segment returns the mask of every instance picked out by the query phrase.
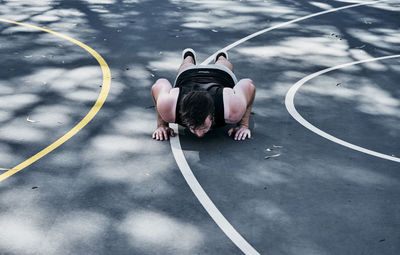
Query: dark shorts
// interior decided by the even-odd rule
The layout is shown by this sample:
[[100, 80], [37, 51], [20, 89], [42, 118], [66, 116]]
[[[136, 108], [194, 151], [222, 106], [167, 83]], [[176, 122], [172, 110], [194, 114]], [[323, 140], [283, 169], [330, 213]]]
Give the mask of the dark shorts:
[[174, 83], [174, 87], [180, 87], [186, 84], [186, 80], [197, 80], [195, 81], [203, 84], [212, 83], [216, 81], [224, 87], [228, 87], [233, 88], [237, 82], [237, 78], [231, 70], [224, 66], [220, 65], [194, 65], [185, 69], [177, 75]]

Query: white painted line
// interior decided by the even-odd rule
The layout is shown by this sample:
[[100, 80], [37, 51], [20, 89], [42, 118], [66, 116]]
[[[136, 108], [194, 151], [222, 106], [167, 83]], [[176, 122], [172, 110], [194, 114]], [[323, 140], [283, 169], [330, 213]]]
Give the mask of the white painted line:
[[329, 72], [335, 70], [358, 64], [375, 61], [400, 57], [400, 55], [392, 55], [388, 56], [363, 60], [344, 64], [325, 69], [307, 76], [299, 81], [290, 88], [286, 95], [285, 102], [286, 107], [288, 111], [294, 119], [298, 121], [299, 123], [313, 132], [327, 139], [339, 144], [358, 151], [374, 156], [393, 161], [400, 163], [400, 158], [399, 158], [370, 150], [350, 143], [335, 137], [319, 129], [310, 123], [301, 116], [297, 111], [294, 105], [294, 97], [298, 89], [308, 81], [318, 76]]
[[[377, 0], [379, 1], [374, 1], [349, 5], [324, 11], [312, 14], [302, 17], [286, 22], [261, 30], [241, 39], [229, 45], [222, 49], [220, 50], [224, 50], [227, 51], [239, 45], [240, 44], [266, 32], [280, 28], [288, 25], [294, 23], [307, 19], [325, 14], [355, 7], [366, 5], [370, 5], [378, 3], [384, 1], [382, 0]], [[204, 65], [208, 64], [214, 60], [218, 51], [212, 55], [200, 64]]]
[[197, 180], [189, 166], [186, 160], [180, 144], [178, 125], [176, 124], [170, 124], [170, 127], [174, 129], [176, 133], [176, 137], [171, 137], [170, 142], [173, 153], [176, 161], [186, 181], [193, 192], [202, 205], [216, 223], [220, 228], [232, 241], [243, 253], [252, 255], [259, 254], [233, 227], [226, 219], [208, 196], [202, 187]]
[[[259, 254], [233, 227], [226, 219], [211, 200], [206, 193], [195, 177], [188, 164], [181, 147], [180, 142], [178, 128], [178, 124], [170, 124], [170, 127], [174, 129], [177, 135], [170, 138], [170, 144], [174, 157], [181, 172], [189, 186], [202, 205], [216, 223], [221, 229], [242, 252], [247, 255]], [[252, 34], [222, 49], [226, 51], [235, 47], [244, 42], [269, 31], [283, 27], [287, 25], [320, 15], [354, 7], [379, 3], [380, 1], [374, 1], [372, 2], [368, 2], [350, 5], [325, 11], [320, 12], [306, 16], [268, 28]], [[216, 52], [200, 64], [203, 65], [210, 63], [215, 58]]]

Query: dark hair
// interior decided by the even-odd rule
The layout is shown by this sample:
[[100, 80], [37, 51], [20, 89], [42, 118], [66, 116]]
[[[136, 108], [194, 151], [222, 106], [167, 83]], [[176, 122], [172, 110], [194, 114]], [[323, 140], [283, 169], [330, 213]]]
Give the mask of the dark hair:
[[195, 129], [201, 127], [204, 123], [207, 117], [210, 116], [213, 120], [214, 110], [214, 103], [212, 98], [210, 94], [206, 91], [191, 91], [183, 96], [180, 107], [179, 111], [181, 116], [181, 120], [184, 125]]

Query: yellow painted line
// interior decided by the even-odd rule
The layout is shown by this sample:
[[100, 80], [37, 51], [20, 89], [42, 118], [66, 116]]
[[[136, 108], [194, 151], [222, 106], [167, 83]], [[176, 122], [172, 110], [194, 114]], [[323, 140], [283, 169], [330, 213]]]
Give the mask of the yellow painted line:
[[107, 64], [103, 58], [94, 50], [88, 46], [72, 38], [62, 34], [43, 28], [32, 25], [8, 20], [0, 18], [0, 21], [14, 24], [31, 28], [43, 31], [57, 36], [67, 40], [81, 47], [87, 51], [97, 60], [100, 65], [103, 75], [103, 80], [102, 87], [101, 91], [97, 100], [91, 109], [83, 119], [75, 126], [68, 132], [56, 141], [36, 154], [4, 173], [0, 175], [0, 182], [20, 171], [32, 164], [52, 151], [57, 148], [68, 140], [76, 134], [90, 122], [95, 116], [103, 105], [106, 99], [109, 92], [111, 80], [111, 73], [109, 68]]

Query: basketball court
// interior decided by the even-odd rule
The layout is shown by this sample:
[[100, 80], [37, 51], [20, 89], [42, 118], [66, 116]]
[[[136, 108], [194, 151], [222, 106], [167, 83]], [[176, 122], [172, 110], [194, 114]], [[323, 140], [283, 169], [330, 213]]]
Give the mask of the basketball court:
[[[245, 0], [191, 1], [120, 0], [26, 1], [0, 0], [0, 181], [0, 254], [317, 254], [400, 254], [400, 93], [398, 81], [400, 70], [400, 4], [397, 0], [369, 1], [325, 0]], [[181, 61], [181, 51], [189, 47], [196, 50], [198, 63], [210, 64], [218, 50], [227, 50], [237, 78], [252, 78], [257, 90], [250, 121], [253, 138], [238, 142], [226, 135], [230, 126], [210, 131], [204, 138], [197, 138], [186, 129], [171, 125], [179, 135], [168, 141], [156, 141], [151, 138], [157, 117], [149, 89], [159, 77], [174, 81]]]

